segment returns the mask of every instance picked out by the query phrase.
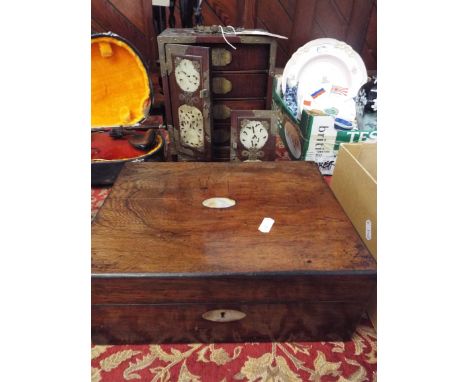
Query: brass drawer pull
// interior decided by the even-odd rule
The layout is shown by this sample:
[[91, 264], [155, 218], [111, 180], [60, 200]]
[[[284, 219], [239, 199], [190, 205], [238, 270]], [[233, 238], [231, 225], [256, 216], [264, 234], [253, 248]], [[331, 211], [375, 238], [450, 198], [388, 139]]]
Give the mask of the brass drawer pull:
[[229, 93], [232, 89], [232, 85], [231, 81], [223, 77], [214, 77], [213, 80], [213, 93], [216, 94], [225, 94]]
[[246, 317], [246, 314], [240, 311], [228, 309], [216, 309], [218, 310], [213, 310], [205, 312], [202, 316], [205, 320], [216, 322], [229, 322], [238, 321]]
[[231, 113], [231, 109], [227, 106], [223, 104], [218, 104], [213, 106], [213, 118], [216, 119], [226, 119], [230, 118]]
[[213, 143], [220, 144], [226, 143], [224, 144], [229, 144], [230, 140], [230, 131], [229, 126], [227, 129], [223, 128], [219, 129], [213, 131], [212, 135], [212, 139]]
[[232, 56], [231, 52], [226, 49], [222, 48], [215, 48], [211, 50], [212, 65], [215, 66], [225, 66], [230, 64], [232, 60]]

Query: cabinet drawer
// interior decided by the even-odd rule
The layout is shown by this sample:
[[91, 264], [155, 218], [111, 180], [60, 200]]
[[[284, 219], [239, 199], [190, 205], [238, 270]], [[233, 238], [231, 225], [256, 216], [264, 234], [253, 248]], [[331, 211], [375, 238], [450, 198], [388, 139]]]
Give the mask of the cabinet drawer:
[[213, 119], [215, 122], [225, 122], [230, 124], [230, 116], [232, 110], [264, 110], [266, 107], [266, 99], [255, 99], [253, 100], [219, 100], [213, 102], [212, 111]]
[[211, 68], [212, 72], [219, 71], [260, 70], [268, 70], [269, 66], [270, 44], [234, 44], [236, 47], [236, 51], [224, 43], [222, 44], [201, 44], [210, 48], [211, 54]]
[[[172, 343], [283, 341], [307, 341], [346, 340], [350, 338], [352, 331], [364, 310], [364, 306], [350, 303], [329, 303], [230, 304], [211, 304], [199, 305], [195, 304], [171, 305], [92, 305], [92, 342], [98, 344]], [[207, 318], [216, 320], [210, 322]]]
[[225, 98], [259, 98], [266, 97], [267, 91], [268, 75], [263, 73], [256, 74], [248, 73], [234, 73], [218, 72], [213, 74], [211, 81], [211, 91], [213, 100]]

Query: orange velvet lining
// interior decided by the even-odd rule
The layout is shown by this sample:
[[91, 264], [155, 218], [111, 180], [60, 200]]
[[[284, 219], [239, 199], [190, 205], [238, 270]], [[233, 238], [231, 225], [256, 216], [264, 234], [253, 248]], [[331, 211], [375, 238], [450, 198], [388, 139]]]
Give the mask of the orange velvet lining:
[[147, 113], [150, 105], [150, 91], [147, 71], [140, 59], [128, 45], [121, 41], [111, 37], [98, 37], [91, 40], [91, 126], [94, 127], [131, 126], [142, 120]]

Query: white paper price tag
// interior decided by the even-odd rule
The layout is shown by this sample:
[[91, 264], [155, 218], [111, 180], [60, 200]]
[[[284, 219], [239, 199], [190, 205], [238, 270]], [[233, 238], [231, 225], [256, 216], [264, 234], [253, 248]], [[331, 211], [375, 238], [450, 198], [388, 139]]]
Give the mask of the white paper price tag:
[[271, 218], [268, 217], [264, 218], [258, 229], [260, 231], [264, 233], [269, 233], [275, 221]]
[[368, 241], [372, 239], [372, 223], [370, 219], [366, 220], [366, 229], [365, 234], [366, 232], [366, 238]]

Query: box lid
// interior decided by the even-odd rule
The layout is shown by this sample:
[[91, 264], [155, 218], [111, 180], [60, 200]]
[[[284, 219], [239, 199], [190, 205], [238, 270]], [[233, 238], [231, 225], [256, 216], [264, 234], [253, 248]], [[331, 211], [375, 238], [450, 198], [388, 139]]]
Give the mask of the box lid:
[[93, 34], [91, 40], [91, 125], [92, 129], [107, 127], [132, 126], [142, 121], [148, 114], [151, 105], [152, 89], [150, 77], [141, 55], [127, 40], [113, 33]]
[[[210, 298], [251, 301], [264, 300], [276, 301], [309, 298], [316, 301], [358, 301], [370, 294], [371, 290], [362, 286], [375, 282], [376, 264], [313, 163], [302, 162], [201, 163], [197, 162], [165, 163], [127, 163], [114, 186], [111, 194], [93, 222], [92, 229], [92, 279], [94, 303], [128, 302], [149, 303], [176, 301], [200, 301], [208, 289]], [[212, 197], [227, 197], [237, 202], [233, 207], [217, 209], [208, 208], [202, 203]], [[268, 233], [260, 232], [258, 228], [266, 216], [276, 220]], [[278, 277], [288, 281], [292, 288], [284, 291], [278, 291]], [[168, 289], [177, 294], [169, 297]]]

